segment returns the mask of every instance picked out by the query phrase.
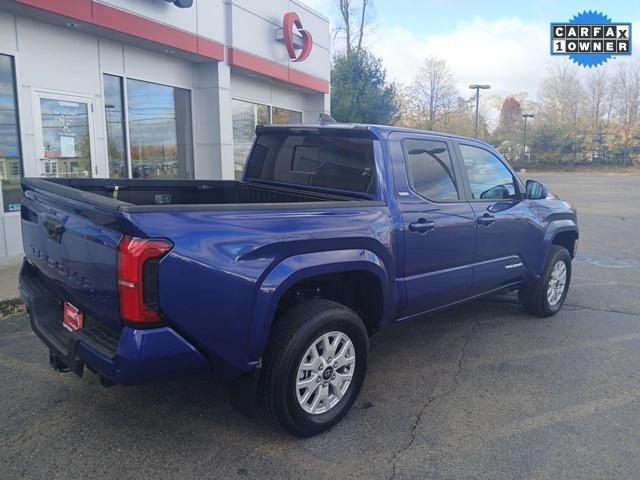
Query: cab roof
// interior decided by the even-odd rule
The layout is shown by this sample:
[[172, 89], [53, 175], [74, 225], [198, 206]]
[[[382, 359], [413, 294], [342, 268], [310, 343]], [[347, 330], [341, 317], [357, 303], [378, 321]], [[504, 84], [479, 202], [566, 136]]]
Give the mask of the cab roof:
[[371, 124], [347, 123], [310, 123], [306, 124], [300, 124], [258, 125], [256, 128], [256, 134], [267, 133], [306, 131], [318, 131], [319, 133], [358, 132], [363, 136], [367, 136], [378, 139], [386, 139], [389, 134], [396, 132], [410, 134], [410, 133], [436, 136], [469, 141], [480, 143], [491, 146], [485, 142], [475, 138], [459, 135], [447, 133], [417, 129], [402, 127]]

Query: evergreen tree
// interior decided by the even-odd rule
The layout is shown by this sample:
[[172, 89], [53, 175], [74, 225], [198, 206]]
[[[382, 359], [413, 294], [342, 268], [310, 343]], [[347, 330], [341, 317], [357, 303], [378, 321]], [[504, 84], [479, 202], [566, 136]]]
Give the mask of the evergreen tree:
[[390, 124], [397, 119], [399, 112], [399, 107], [397, 99], [397, 90], [395, 84], [386, 82], [386, 72], [380, 60], [365, 49], [360, 49], [349, 54], [345, 53], [338, 53], [334, 59], [331, 75], [331, 114], [338, 122], [359, 123]]

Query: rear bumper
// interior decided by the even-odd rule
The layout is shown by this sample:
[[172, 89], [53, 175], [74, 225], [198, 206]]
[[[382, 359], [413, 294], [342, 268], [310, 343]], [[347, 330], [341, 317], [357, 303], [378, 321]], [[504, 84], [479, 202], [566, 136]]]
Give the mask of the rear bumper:
[[212, 374], [211, 370], [206, 360], [191, 344], [169, 327], [163, 327], [140, 330], [125, 326], [119, 333], [88, 318], [84, 328], [71, 333], [62, 326], [62, 306], [64, 299], [59, 297], [38, 278], [37, 272], [25, 261], [20, 272], [20, 290], [21, 296], [28, 309], [32, 329], [49, 348], [59, 367], [65, 367], [81, 376], [85, 366], [112, 381], [121, 384], [140, 384], [187, 379]]

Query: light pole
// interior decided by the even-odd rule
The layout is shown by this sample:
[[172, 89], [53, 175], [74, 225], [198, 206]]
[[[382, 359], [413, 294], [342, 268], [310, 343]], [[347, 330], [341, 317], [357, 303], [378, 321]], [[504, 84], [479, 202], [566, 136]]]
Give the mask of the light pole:
[[522, 116], [524, 118], [523, 149], [523, 163], [525, 171], [528, 169], [528, 161], [526, 153], [527, 131], [527, 119], [530, 118], [534, 118], [535, 115], [531, 113], [523, 113]]
[[487, 84], [473, 84], [468, 87], [476, 90], [476, 99], [475, 122], [475, 138], [479, 137], [478, 136], [478, 131], [479, 109], [479, 89], [489, 89], [492, 87]]

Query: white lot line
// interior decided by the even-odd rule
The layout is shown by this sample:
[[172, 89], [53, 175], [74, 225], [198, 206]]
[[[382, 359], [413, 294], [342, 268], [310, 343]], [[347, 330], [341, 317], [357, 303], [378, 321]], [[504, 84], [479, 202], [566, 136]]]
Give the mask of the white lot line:
[[640, 399], [640, 389], [634, 389], [619, 392], [615, 395], [593, 400], [593, 401], [543, 413], [506, 425], [506, 426], [488, 434], [488, 437], [495, 439], [500, 439], [518, 435], [540, 428], [561, 423], [568, 423], [611, 409], [622, 407]]
[[410, 450], [437, 450], [447, 453], [456, 451], [457, 455], [468, 454], [481, 454], [489, 447], [486, 443], [497, 441], [513, 441], [508, 439], [542, 428], [562, 424], [566, 424], [579, 421], [587, 417], [603, 413], [609, 410], [620, 408], [635, 402], [640, 402], [640, 389], [632, 389], [619, 392], [614, 395], [584, 403], [546, 412], [516, 421], [495, 429], [486, 424], [479, 428], [478, 427], [470, 429], [462, 425], [454, 426], [452, 431], [446, 432], [446, 441], [433, 443], [416, 442], [409, 451], [403, 453], [403, 463], [415, 464], [419, 465], [423, 460], [414, 460]]
[[475, 361], [470, 359], [467, 364], [471, 368], [477, 367], [531, 359], [544, 356], [562, 354], [592, 348], [599, 348], [635, 340], [640, 340], [640, 333], [636, 333], [612, 337], [605, 339], [559, 346], [540, 349], [514, 354], [509, 354], [501, 356], [499, 358], [488, 361]]
[[[514, 353], [507, 353], [487, 359], [482, 359], [474, 358], [467, 353], [466, 357], [462, 365], [462, 376], [470, 370], [491, 366], [498, 366], [507, 363], [513, 363], [553, 355], [564, 354], [594, 348], [603, 348], [630, 341], [640, 341], [640, 333], [635, 333], [586, 342], [580, 342], [569, 344], [537, 349], [529, 351]], [[439, 371], [455, 371], [458, 367], [458, 363], [453, 361], [447, 362], [433, 362], [426, 365], [422, 373], [432, 369]], [[412, 376], [416, 372], [410, 372]]]

